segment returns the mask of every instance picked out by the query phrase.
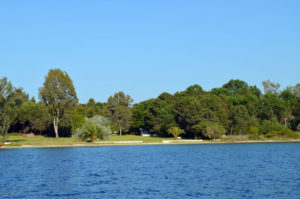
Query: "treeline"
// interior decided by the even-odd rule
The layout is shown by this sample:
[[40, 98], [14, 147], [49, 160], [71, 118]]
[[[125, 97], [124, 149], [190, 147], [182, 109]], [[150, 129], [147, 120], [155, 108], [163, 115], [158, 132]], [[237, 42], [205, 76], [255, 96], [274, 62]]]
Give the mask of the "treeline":
[[133, 105], [132, 130], [136, 131], [140, 128], [148, 129], [152, 133], [157, 133], [162, 136], [167, 136], [167, 130], [173, 126], [178, 126], [187, 133], [183, 137], [194, 138], [205, 138], [209, 139], [216, 138], [220, 138], [223, 134], [230, 135], [248, 135], [253, 138], [257, 138], [261, 135], [265, 135], [265, 137], [279, 136], [284, 137], [298, 137], [298, 135], [290, 130], [299, 130], [300, 114], [300, 83], [293, 87], [289, 87], [281, 92], [279, 90], [280, 85], [267, 81], [263, 81], [264, 91], [265, 95], [255, 86], [249, 86], [246, 82], [239, 80], [231, 80], [220, 88], [215, 88], [208, 92], [204, 91], [199, 85], [194, 85], [189, 87], [184, 91], [175, 93], [174, 95], [167, 93], [163, 93], [155, 99], [152, 99]]
[[0, 79], [0, 132], [3, 137], [9, 132], [31, 133], [49, 136], [72, 136], [90, 137], [91, 139], [104, 138], [108, 132], [129, 133], [139, 134], [146, 131], [153, 135], [162, 136], [170, 136], [168, 129], [177, 127], [183, 131], [182, 137], [191, 138], [215, 139], [225, 135], [247, 135], [255, 140], [262, 136], [267, 137], [285, 137], [298, 138], [298, 133], [294, 132], [300, 130], [300, 84], [280, 90], [280, 85], [269, 81], [263, 81], [264, 94], [255, 86], [251, 86], [240, 80], [231, 80], [220, 88], [215, 88], [210, 91], [205, 91], [198, 85], [189, 86], [186, 90], [173, 94], [163, 93], [156, 98], [147, 100], [133, 105], [132, 97], [121, 92], [116, 93], [103, 103], [91, 99], [85, 104], [79, 104], [73, 82], [66, 72], [56, 69], [51, 69], [47, 75], [44, 82], [39, 91], [39, 102], [32, 98], [20, 88], [15, 88], [6, 77]]

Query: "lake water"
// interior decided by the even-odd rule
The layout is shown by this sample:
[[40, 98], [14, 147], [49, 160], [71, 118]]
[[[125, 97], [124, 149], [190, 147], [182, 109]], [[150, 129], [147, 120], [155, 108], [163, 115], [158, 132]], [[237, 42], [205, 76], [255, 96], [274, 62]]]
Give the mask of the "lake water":
[[0, 151], [0, 198], [57, 198], [61, 199], [68, 198], [170, 198], [292, 198], [300, 198], [300, 143], [271, 143], [263, 144], [231, 144], [209, 145], [170, 145], [148, 146], [121, 146], [99, 147], [67, 148], [4, 149]]

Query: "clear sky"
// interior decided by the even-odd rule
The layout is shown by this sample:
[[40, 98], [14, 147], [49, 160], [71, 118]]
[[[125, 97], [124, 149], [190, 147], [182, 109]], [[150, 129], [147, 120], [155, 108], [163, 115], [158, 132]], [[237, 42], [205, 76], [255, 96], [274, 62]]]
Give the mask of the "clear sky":
[[221, 86], [233, 78], [238, 78], [245, 81], [251, 85], [257, 85], [260, 89], [262, 80], [269, 80], [281, 83], [282, 87], [300, 83], [300, 0], [247, 0], [243, 1], [221, 0], [135, 0], [97, 0], [93, 1], [83, 0], [79, 1], [71, 0], [35, 0], [2, 0], [0, 4], [0, 77], [7, 76], [16, 87], [21, 87], [32, 96], [38, 97], [38, 90], [42, 85], [45, 76], [50, 68], [59, 68], [67, 72], [73, 80], [80, 102], [84, 103], [91, 97], [98, 101], [106, 101], [109, 96], [118, 91], [123, 91], [133, 97], [136, 103], [156, 96], [165, 91], [172, 93], [182, 90], [193, 84], [199, 84], [206, 90]]

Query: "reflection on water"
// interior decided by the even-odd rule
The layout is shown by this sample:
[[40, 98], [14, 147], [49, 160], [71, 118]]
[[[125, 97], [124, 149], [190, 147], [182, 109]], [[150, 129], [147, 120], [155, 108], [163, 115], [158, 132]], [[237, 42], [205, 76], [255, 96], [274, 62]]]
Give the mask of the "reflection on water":
[[69, 148], [10, 149], [0, 150], [0, 198], [109, 198], [247, 198], [300, 198], [300, 143], [270, 143], [266, 144], [233, 144], [211, 145], [179, 145], [157, 146], [128, 146]]

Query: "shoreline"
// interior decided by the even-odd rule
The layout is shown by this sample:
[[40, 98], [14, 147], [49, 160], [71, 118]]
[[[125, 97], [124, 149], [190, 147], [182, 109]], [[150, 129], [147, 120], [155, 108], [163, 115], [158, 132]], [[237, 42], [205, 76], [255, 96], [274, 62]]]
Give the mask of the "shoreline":
[[67, 144], [57, 145], [53, 144], [49, 145], [32, 145], [12, 146], [4, 146], [0, 147], [0, 151], [2, 149], [13, 149], [20, 148], [18, 149], [27, 148], [60, 148], [81, 147], [96, 147], [117, 146], [138, 146], [149, 145], [147, 146], [156, 145], [198, 145], [219, 144], [246, 144], [267, 143], [300, 143], [300, 139], [296, 139], [298, 140], [271, 140], [253, 141], [249, 140], [243, 141], [214, 141], [190, 142], [186, 141], [184, 142], [179, 142], [181, 141], [167, 143], [159, 142], [152, 142], [146, 143], [148, 142], [138, 143], [111, 143], [91, 144]]

